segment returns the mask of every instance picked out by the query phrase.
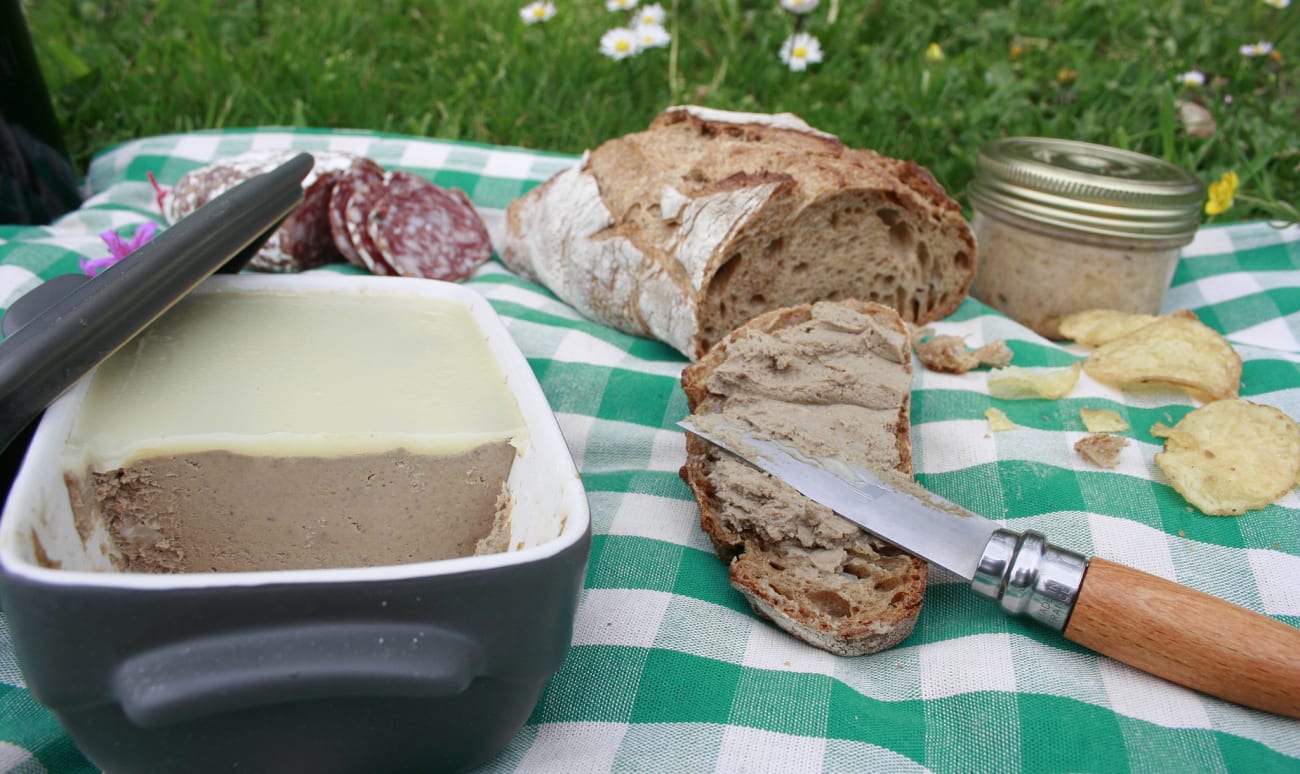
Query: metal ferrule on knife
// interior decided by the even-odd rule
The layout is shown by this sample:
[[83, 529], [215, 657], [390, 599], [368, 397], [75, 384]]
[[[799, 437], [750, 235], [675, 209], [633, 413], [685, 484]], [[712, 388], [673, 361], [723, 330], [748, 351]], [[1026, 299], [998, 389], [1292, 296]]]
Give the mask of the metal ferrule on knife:
[[1000, 528], [992, 534], [978, 563], [972, 583], [973, 590], [979, 594], [997, 601], [1005, 612], [1015, 615], [1024, 615], [1059, 632], [1064, 630], [1081, 586], [1087, 566], [1087, 558], [1080, 554], [1051, 545], [1042, 534], [1032, 530], [1019, 533]]

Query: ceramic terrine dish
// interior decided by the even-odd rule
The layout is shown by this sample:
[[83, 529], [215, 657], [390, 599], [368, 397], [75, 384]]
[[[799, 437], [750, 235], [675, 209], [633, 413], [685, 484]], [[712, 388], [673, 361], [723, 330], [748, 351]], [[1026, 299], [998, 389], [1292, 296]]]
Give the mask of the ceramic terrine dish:
[[462, 286], [437, 281], [307, 274], [211, 277], [62, 396], [44, 414], [0, 518], [0, 595], [21, 669], [32, 695], [51, 708], [90, 761], [108, 771], [335, 771], [458, 770], [489, 761], [520, 729], [567, 652], [590, 546], [590, 521], [585, 491], [547, 401], [526, 361], [485, 299]]

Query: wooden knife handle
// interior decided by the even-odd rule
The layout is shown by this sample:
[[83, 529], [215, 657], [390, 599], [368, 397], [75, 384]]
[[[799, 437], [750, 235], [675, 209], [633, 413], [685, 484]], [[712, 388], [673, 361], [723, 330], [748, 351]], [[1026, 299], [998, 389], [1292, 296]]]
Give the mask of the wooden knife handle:
[[1218, 598], [1138, 570], [1094, 557], [1090, 561], [1064, 632], [1065, 638], [1112, 658], [1184, 686], [1249, 707], [1300, 719], [1300, 630]]

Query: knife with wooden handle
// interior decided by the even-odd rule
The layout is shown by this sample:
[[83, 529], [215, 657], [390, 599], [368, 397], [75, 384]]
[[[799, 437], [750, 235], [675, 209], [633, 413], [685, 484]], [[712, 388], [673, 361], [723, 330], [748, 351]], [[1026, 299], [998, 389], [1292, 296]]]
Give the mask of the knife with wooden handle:
[[1097, 652], [1173, 682], [1248, 707], [1300, 718], [1300, 629], [1173, 582], [1099, 558], [1091, 558], [1049, 544], [1040, 532], [1014, 532], [920, 488], [908, 478], [883, 476], [836, 459], [813, 459], [781, 441], [754, 437], [752, 429], [716, 414], [684, 420], [678, 425], [788, 483], [811, 500], [820, 503], [881, 538], [969, 580], [974, 591], [999, 603], [1004, 612], [1028, 617]]

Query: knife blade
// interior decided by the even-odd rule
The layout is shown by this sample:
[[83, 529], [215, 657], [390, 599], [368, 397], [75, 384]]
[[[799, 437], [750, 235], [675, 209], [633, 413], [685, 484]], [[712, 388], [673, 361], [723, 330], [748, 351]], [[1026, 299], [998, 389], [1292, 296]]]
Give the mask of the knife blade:
[[692, 417], [678, 423], [682, 428], [789, 484], [808, 498], [827, 507], [871, 533], [968, 580], [975, 592], [998, 602], [1004, 612], [1030, 618], [1095, 651], [1181, 685], [1249, 707], [1300, 718], [1300, 629], [1168, 580], [1096, 557], [1089, 557], [1050, 544], [1039, 531], [1017, 533], [889, 473], [871, 471], [836, 458], [812, 458], [781, 439], [757, 436], [751, 427], [716, 414]]

